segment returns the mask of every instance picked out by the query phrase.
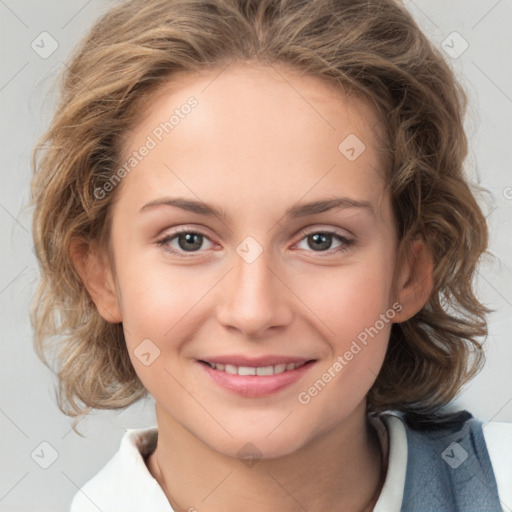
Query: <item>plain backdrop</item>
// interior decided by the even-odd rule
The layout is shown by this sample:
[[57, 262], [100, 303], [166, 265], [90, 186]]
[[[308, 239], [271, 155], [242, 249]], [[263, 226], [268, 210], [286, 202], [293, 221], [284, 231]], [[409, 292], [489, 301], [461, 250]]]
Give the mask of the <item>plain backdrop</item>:
[[[125, 429], [155, 426], [153, 400], [145, 400], [122, 412], [98, 412], [84, 419], [79, 425], [84, 439], [71, 431], [70, 420], [57, 409], [55, 394], [56, 379], [34, 354], [28, 310], [38, 277], [38, 266], [32, 250], [31, 215], [24, 207], [29, 200], [30, 152], [37, 138], [48, 125], [53, 107], [52, 91], [46, 96], [52, 81], [73, 47], [98, 16], [114, 3], [106, 0], [31, 1], [25, 0], [0, 0], [1, 40], [0, 100], [1, 116], [0, 217], [0, 337], [1, 392], [0, 407], [0, 458], [2, 462], [0, 478], [0, 511], [67, 511], [72, 497], [83, 483], [94, 475], [116, 451]], [[443, 49], [469, 95], [470, 105], [466, 123], [470, 144], [468, 171], [473, 180], [491, 192], [483, 204], [491, 230], [490, 256], [484, 261], [477, 274], [477, 289], [482, 300], [494, 310], [489, 319], [490, 333], [486, 344], [487, 366], [463, 391], [453, 406], [466, 408], [483, 421], [512, 421], [512, 345], [510, 337], [512, 326], [511, 230], [512, 208], [512, 129], [512, 81], [509, 50], [512, 46], [512, 2], [508, 0], [408, 0], [406, 5], [433, 42]], [[46, 50], [32, 48], [44, 37]]]

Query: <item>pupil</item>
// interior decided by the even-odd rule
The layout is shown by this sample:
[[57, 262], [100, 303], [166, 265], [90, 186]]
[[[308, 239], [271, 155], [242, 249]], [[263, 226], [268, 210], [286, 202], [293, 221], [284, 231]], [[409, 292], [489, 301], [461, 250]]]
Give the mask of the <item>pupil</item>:
[[[184, 234], [180, 234], [178, 238], [180, 248], [184, 250], [190, 250], [199, 249], [201, 246], [201, 239], [202, 235], [191, 233], [186, 233]], [[193, 242], [196, 238], [195, 243]]]
[[[202, 235], [198, 234], [190, 233], [186, 233], [184, 234], [180, 234], [178, 238], [179, 242], [180, 248], [184, 250], [195, 250], [201, 248], [201, 243]], [[314, 241], [313, 247], [310, 243], [310, 247], [322, 250], [328, 249], [331, 244], [330, 235], [322, 234], [323, 233], [318, 233], [308, 237], [309, 239]]]
[[[308, 238], [314, 240], [315, 244], [312, 248], [323, 249], [329, 249], [330, 243], [330, 235], [327, 235], [319, 233], [317, 234], [312, 235]], [[315, 243], [318, 242], [320, 243]]]

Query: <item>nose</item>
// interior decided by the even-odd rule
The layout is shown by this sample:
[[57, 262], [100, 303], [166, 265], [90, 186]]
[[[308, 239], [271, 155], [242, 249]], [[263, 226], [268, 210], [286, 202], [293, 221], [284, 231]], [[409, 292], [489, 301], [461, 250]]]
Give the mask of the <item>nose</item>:
[[245, 338], [256, 339], [266, 336], [269, 329], [287, 326], [293, 317], [293, 309], [290, 297], [294, 296], [284, 283], [285, 279], [272, 266], [267, 254], [264, 250], [255, 261], [249, 263], [237, 254], [234, 255], [234, 266], [223, 281], [220, 290], [221, 299], [217, 312], [218, 321], [226, 328], [239, 330]]

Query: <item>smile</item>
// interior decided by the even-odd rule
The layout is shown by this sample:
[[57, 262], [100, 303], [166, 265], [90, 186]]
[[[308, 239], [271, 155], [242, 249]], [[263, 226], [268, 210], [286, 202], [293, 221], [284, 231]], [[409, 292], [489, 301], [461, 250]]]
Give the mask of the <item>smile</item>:
[[203, 362], [208, 365], [213, 369], [225, 372], [232, 375], [251, 376], [268, 376], [275, 375], [294, 370], [306, 364], [305, 362], [299, 363], [283, 363], [274, 365], [253, 367], [251, 366], [237, 366], [230, 364], [213, 363], [206, 361]]
[[297, 383], [309, 370], [315, 364], [316, 360], [303, 358], [277, 357], [267, 357], [252, 359], [230, 356], [232, 357], [198, 360], [199, 366], [210, 382], [215, 383], [219, 388], [246, 398], [254, 398], [268, 396], [276, 393]]

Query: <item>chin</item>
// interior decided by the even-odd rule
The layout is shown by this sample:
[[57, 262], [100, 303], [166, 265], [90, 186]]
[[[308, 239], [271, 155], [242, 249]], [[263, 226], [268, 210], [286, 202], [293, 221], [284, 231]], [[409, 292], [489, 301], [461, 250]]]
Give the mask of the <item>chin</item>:
[[[213, 450], [226, 456], [240, 459], [242, 462], [247, 461], [256, 461], [260, 459], [273, 459], [288, 456], [298, 451], [312, 440], [304, 433], [300, 434], [291, 432], [289, 428], [279, 434], [273, 433], [269, 436], [264, 434], [247, 431], [237, 434], [232, 431], [233, 437], [221, 439], [217, 436], [210, 436], [201, 440]], [[248, 462], [248, 467], [252, 464]]]

